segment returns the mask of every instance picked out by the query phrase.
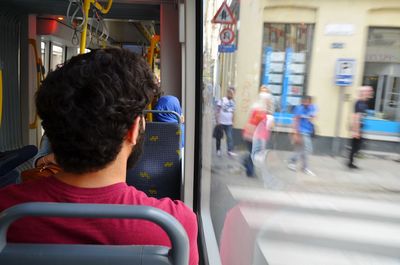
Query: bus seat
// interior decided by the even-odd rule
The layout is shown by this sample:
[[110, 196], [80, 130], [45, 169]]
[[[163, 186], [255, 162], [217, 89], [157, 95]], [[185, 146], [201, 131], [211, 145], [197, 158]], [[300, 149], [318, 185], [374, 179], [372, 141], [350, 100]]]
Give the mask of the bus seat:
[[[180, 223], [169, 214], [156, 208], [145, 206], [116, 205], [106, 204], [49, 203], [33, 202], [20, 204], [4, 210], [0, 215], [0, 264], [17, 265], [17, 264], [44, 265], [56, 264], [61, 265], [88, 265], [92, 264], [101, 265], [109, 264], [128, 265], [138, 264], [145, 265], [187, 265], [189, 260], [189, 242], [186, 232]], [[156, 223], [167, 233], [171, 241], [172, 249], [163, 246], [133, 245], [97, 245], [75, 244], [41, 244], [7, 243], [6, 238], [8, 227], [16, 220], [26, 216], [37, 217], [62, 217], [69, 218], [74, 217], [91, 218], [143, 219]]]
[[[182, 176], [181, 157], [181, 127], [180, 123], [152, 122], [146, 123], [144, 148], [142, 156], [134, 167], [127, 172], [127, 184], [133, 186], [139, 190], [143, 191], [149, 196], [159, 198], [168, 197], [174, 199], [180, 199], [181, 180]], [[168, 111], [148, 111], [152, 113], [172, 113], [177, 116], [177, 120], [180, 120], [180, 116], [176, 112]]]
[[19, 149], [12, 150], [4, 152], [0, 152], [0, 188], [6, 186], [10, 184], [16, 183], [19, 176], [19, 172], [14, 169], [19, 166], [31, 158], [35, 156], [38, 150], [36, 146], [31, 145], [27, 145]]

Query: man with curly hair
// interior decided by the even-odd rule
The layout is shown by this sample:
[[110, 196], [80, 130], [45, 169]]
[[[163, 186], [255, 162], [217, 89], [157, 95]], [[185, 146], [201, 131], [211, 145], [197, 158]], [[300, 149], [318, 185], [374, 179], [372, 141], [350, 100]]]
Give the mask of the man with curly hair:
[[[153, 206], [171, 214], [182, 224], [188, 234], [190, 246], [190, 265], [198, 264], [197, 235], [196, 215], [182, 201], [173, 201], [167, 198], [160, 200], [148, 197], [142, 192], [128, 186], [125, 181], [127, 169], [133, 166], [141, 154], [145, 124], [143, 112], [159, 89], [155, 83], [152, 73], [144, 60], [131, 52], [121, 49], [111, 49], [96, 50], [72, 58], [61, 67], [48, 74], [36, 96], [36, 104], [38, 113], [42, 120], [42, 125], [51, 144], [56, 161], [64, 171], [55, 176], [8, 187], [0, 191], [0, 211], [17, 204], [25, 202], [62, 202], [120, 204]], [[40, 218], [36, 219], [24, 218], [12, 225], [8, 233], [8, 242], [43, 243], [112, 244], [123, 244], [158, 245], [170, 246], [169, 238], [157, 225], [141, 220], [107, 219], [94, 219], [89, 221], [84, 219]]]

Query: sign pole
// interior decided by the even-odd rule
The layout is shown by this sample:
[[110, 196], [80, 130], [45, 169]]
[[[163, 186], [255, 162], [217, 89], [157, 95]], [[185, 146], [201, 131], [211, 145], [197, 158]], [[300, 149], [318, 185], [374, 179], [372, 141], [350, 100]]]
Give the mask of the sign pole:
[[341, 124], [342, 118], [342, 113], [344, 98], [344, 91], [346, 87], [342, 86], [339, 86], [339, 98], [337, 111], [336, 115], [335, 132], [334, 138], [332, 144], [332, 152], [334, 156], [335, 156], [339, 155], [340, 151], [341, 140], [340, 139]]

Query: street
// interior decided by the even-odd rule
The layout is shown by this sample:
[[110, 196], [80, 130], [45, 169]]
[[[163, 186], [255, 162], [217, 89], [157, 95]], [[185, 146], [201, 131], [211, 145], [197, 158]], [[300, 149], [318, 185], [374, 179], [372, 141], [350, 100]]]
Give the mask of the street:
[[342, 157], [314, 156], [310, 157], [310, 167], [317, 176], [309, 176], [300, 171], [294, 172], [288, 169], [285, 161], [291, 153], [273, 150], [268, 153], [265, 162], [256, 164], [257, 178], [247, 178], [240, 162], [245, 153], [240, 151], [238, 157], [213, 157], [211, 211], [215, 231], [220, 248], [221, 257], [223, 264], [252, 264], [256, 265], [311, 264], [400, 264], [400, 173], [400, 163], [390, 160], [373, 157], [366, 157], [358, 159], [359, 170], [349, 170], [345, 165], [346, 159]]

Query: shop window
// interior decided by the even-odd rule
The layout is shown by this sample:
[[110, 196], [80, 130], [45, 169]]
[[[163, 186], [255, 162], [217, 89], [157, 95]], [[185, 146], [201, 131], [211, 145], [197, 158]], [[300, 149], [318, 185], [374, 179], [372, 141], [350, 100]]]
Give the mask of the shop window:
[[368, 85], [373, 87], [375, 93], [369, 104], [370, 111], [368, 113], [371, 118], [400, 121], [400, 44], [400, 28], [381, 28], [371, 27], [369, 30], [367, 43], [366, 56], [364, 71], [363, 85]]
[[275, 101], [277, 106], [277, 111], [282, 112], [291, 112], [294, 106], [300, 104], [301, 96], [305, 94], [307, 90], [307, 76], [308, 64], [310, 61], [311, 49], [314, 25], [310, 24], [289, 24], [265, 23], [263, 35], [263, 52], [261, 76], [260, 84], [267, 85], [275, 97]]

